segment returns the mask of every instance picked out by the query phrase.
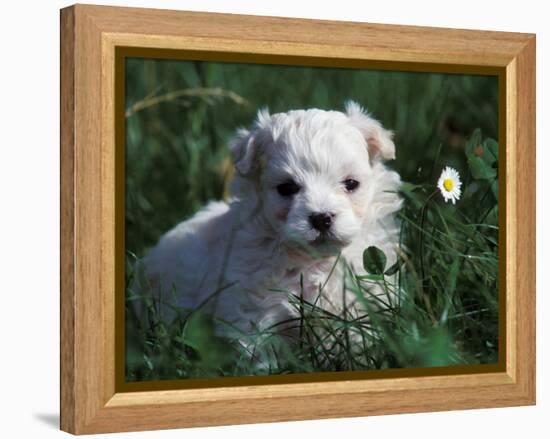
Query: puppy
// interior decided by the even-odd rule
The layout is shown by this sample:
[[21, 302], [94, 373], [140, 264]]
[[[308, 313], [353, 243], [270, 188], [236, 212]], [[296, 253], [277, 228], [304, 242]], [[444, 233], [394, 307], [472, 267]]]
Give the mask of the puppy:
[[375, 246], [384, 251], [389, 264], [395, 262], [398, 243], [398, 225], [394, 215], [400, 209], [401, 201], [397, 193], [400, 183], [400, 176], [386, 167], [384, 161], [396, 158], [391, 133], [354, 102], [348, 102], [344, 112], [315, 109], [297, 110], [272, 115], [266, 110], [260, 110], [251, 129], [239, 129], [230, 146], [236, 172], [231, 187], [231, 199], [227, 202], [211, 202], [191, 218], [179, 224], [163, 236], [143, 261], [148, 289], [167, 306], [165, 312], [175, 308], [187, 313], [199, 308], [213, 316], [218, 334], [236, 334], [244, 339], [248, 335], [271, 328], [285, 332], [298, 317], [297, 307], [288, 299], [293, 295], [330, 313], [341, 314], [344, 308], [357, 307], [356, 297], [344, 288], [346, 269], [363, 275], [362, 256], [366, 247]]

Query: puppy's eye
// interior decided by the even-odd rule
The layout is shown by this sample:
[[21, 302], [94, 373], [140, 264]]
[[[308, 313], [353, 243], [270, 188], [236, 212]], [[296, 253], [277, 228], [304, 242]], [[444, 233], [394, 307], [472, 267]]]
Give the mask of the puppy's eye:
[[287, 182], [280, 184], [276, 187], [277, 192], [282, 196], [285, 197], [289, 197], [299, 192], [300, 188], [300, 186], [293, 181], [287, 181]]
[[354, 191], [358, 188], [360, 184], [357, 180], [351, 179], [347, 179], [343, 181], [343, 184], [345, 188], [348, 192], [352, 192]]

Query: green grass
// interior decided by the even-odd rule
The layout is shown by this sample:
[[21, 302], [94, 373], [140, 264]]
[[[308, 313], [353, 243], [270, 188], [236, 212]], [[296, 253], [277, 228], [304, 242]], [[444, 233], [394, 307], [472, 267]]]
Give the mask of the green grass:
[[[127, 63], [126, 221], [127, 285], [131, 284], [140, 259], [161, 234], [199, 209], [207, 200], [224, 198], [231, 168], [226, 145], [236, 127], [250, 125], [258, 108], [268, 105], [272, 112], [308, 107], [340, 109], [348, 97], [357, 100], [396, 133], [397, 160], [390, 165], [403, 176], [400, 242], [403, 250], [397, 266], [381, 267], [382, 258], [375, 249], [368, 250], [365, 262], [371, 274], [367, 279], [348, 272], [346, 286], [366, 307], [370, 319], [356, 319], [349, 312], [333, 315], [302, 299], [300, 292], [283, 292], [298, 312], [299, 341], [291, 350], [274, 328], [249, 336], [262, 363], [250, 361], [250, 353], [234, 339], [215, 336], [210, 316], [198, 311], [167, 322], [147, 299], [148, 318], [140, 321], [134, 316], [131, 302], [142, 299], [136, 291], [127, 290], [126, 347], [126, 376], [130, 381], [221, 376], [229, 376], [492, 363], [498, 361], [498, 172], [497, 121], [497, 81], [495, 77], [347, 70], [130, 59]], [[463, 197], [454, 205], [445, 203], [435, 186], [443, 166], [455, 166], [463, 181]], [[396, 301], [380, 303], [370, 290], [373, 283], [395, 293]]]

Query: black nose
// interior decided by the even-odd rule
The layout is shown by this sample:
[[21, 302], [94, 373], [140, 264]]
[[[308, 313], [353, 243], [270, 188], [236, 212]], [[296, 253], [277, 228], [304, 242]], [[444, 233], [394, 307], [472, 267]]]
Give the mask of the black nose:
[[321, 232], [327, 232], [330, 228], [332, 223], [332, 219], [333, 215], [329, 213], [316, 213], [309, 216], [309, 220], [312, 227]]

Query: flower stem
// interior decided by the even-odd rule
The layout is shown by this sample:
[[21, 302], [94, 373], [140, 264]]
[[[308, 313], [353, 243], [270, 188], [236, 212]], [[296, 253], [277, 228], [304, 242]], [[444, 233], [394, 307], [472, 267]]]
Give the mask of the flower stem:
[[420, 245], [419, 243], [420, 251], [421, 279], [422, 295], [424, 301], [428, 312], [434, 322], [435, 322], [435, 317], [432, 310], [431, 303], [427, 294], [426, 293], [426, 280], [424, 258], [424, 225], [426, 217], [428, 205], [432, 198], [438, 193], [437, 188], [426, 200], [423, 206], [421, 211], [420, 236]]

